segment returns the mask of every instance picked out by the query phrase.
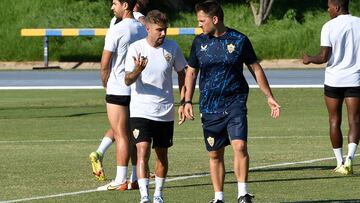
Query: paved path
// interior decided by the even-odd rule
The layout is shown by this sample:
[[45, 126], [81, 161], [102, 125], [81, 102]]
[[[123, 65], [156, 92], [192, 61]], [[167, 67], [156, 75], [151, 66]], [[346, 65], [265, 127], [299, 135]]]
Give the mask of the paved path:
[[[0, 87], [17, 87], [40, 86], [53, 86], [51, 87], [60, 86], [101, 86], [100, 78], [98, 70], [84, 70], [61, 71], [40, 71], [32, 70], [30, 71], [25, 70], [21, 71], [0, 71]], [[324, 69], [294, 69], [290, 70], [282, 69], [266, 69], [265, 72], [271, 85], [322, 85], [324, 78]], [[250, 85], [254, 85], [256, 84], [249, 71], [244, 71], [245, 76]], [[177, 85], [177, 80], [176, 73], [173, 73], [173, 79], [174, 85]]]

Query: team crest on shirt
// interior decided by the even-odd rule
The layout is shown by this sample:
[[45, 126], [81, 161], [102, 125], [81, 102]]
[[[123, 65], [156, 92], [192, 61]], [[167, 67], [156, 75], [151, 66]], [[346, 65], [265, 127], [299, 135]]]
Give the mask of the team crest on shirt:
[[215, 139], [212, 137], [208, 137], [207, 140], [208, 143], [212, 148], [215, 142]]
[[233, 45], [232, 43], [227, 45], [227, 49], [230, 54], [234, 52], [235, 50], [235, 45]]
[[137, 139], [139, 135], [139, 131], [140, 132], [138, 129], [134, 129], [133, 131], [133, 135], [135, 139]]
[[207, 45], [201, 45], [201, 47], [200, 51], [206, 51], [207, 49]]
[[164, 54], [164, 56], [167, 62], [170, 62], [172, 58], [172, 57], [171, 53], [168, 53], [168, 52]]

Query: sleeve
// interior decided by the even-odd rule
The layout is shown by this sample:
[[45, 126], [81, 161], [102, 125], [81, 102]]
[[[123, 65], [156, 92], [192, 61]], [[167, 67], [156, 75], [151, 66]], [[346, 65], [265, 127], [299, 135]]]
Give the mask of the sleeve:
[[175, 50], [176, 54], [175, 52], [174, 67], [175, 71], [178, 72], [182, 70], [187, 66], [187, 62], [185, 58], [178, 45], [178, 44], [175, 43], [176, 48]]
[[188, 62], [189, 66], [193, 68], [200, 68], [199, 66], [199, 62], [197, 57], [196, 55], [197, 49], [196, 51], [197, 42], [197, 38], [196, 36], [192, 43], [191, 49]]
[[324, 24], [321, 31], [321, 35], [320, 46], [329, 47], [331, 47], [330, 34], [329, 24], [327, 23], [325, 24]]
[[104, 49], [111, 52], [115, 52], [117, 51], [118, 45], [120, 40], [123, 35], [123, 33], [116, 32], [116, 29], [112, 29], [110, 28], [107, 32], [106, 34], [105, 41]]
[[137, 56], [137, 52], [134, 45], [132, 44], [131, 44], [128, 49], [125, 60], [125, 72], [132, 72], [134, 70], [135, 66], [135, 65], [134, 61], [133, 56]]
[[253, 64], [253, 63], [257, 62], [257, 57], [254, 50], [252, 45], [250, 41], [247, 37], [245, 37], [242, 49], [241, 56], [242, 59], [245, 64]]

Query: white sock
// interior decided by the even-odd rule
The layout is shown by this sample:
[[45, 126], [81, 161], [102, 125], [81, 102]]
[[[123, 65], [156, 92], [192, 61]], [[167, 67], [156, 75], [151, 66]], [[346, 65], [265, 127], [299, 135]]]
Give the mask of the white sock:
[[148, 196], [150, 199], [149, 190], [149, 179], [147, 178], [141, 178], [143, 179], [138, 179], [139, 188], [140, 192], [141, 198], [145, 196]]
[[342, 148], [333, 148], [333, 151], [335, 155], [337, 162], [337, 166], [339, 166], [343, 164], [343, 155]]
[[155, 187], [154, 196], [161, 196], [162, 198], [162, 191], [164, 186], [165, 180], [165, 178], [161, 178], [156, 176], [155, 179]]
[[247, 184], [245, 183], [238, 182], [238, 198], [241, 196], [243, 196], [247, 194], [248, 193], [247, 190]]
[[116, 177], [114, 182], [117, 184], [121, 184], [125, 182], [126, 182], [127, 172], [128, 167], [126, 166], [117, 166], [117, 170]]
[[99, 152], [103, 155], [105, 154], [107, 150], [111, 145], [113, 142], [114, 141], [110, 138], [106, 136], [104, 136], [97, 150], [97, 152]]
[[137, 181], [136, 166], [137, 165], [133, 165], [132, 168], [132, 172], [130, 178], [130, 182], [134, 182]]
[[215, 200], [219, 200], [223, 201], [224, 199], [224, 195], [223, 191], [219, 192], [215, 192]]
[[348, 146], [348, 157], [352, 160], [353, 160], [356, 152], [357, 148], [358, 145], [355, 143], [349, 143]]

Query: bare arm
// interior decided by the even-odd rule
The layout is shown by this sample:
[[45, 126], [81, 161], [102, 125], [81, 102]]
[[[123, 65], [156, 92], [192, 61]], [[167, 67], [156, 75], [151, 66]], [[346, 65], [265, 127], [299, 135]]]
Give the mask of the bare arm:
[[324, 63], [328, 61], [331, 54], [331, 47], [327, 47], [321, 46], [320, 51], [317, 55], [313, 56], [310, 56], [306, 54], [303, 57], [303, 63], [307, 65], [308, 64], [312, 63], [316, 64], [320, 64]]
[[131, 72], [126, 72], [125, 77], [125, 83], [128, 87], [129, 86], [135, 82], [141, 73], [145, 68], [148, 61], [148, 59], [147, 58], [143, 56], [142, 57], [140, 53], [139, 54], [137, 57], [133, 57], [135, 65], [135, 67], [133, 71]]
[[194, 118], [193, 112], [192, 103], [191, 103], [195, 87], [197, 75], [199, 70], [191, 67], [189, 65], [186, 71], [185, 82], [184, 87], [185, 85], [185, 96], [184, 113], [187, 119], [189, 119], [193, 120]]
[[257, 63], [255, 63], [248, 65], [248, 67], [254, 78], [257, 82], [261, 90], [267, 98], [267, 101], [269, 106], [271, 110], [271, 116], [274, 118], [278, 118], [280, 115], [280, 106], [274, 98], [270, 87], [264, 72], [260, 64], [256, 62]]
[[178, 72], [177, 71], [178, 76], [178, 80], [180, 95], [180, 105], [178, 110], [179, 120], [178, 124], [180, 125], [184, 122], [186, 118], [183, 110], [184, 110], [183, 102], [185, 101], [185, 90], [186, 90], [184, 85], [185, 77], [185, 72], [186, 71], [182, 70]]
[[110, 64], [112, 56], [112, 52], [105, 50], [104, 49], [102, 55], [101, 60], [100, 75], [103, 87], [105, 88], [107, 87], [107, 83], [110, 73]]

